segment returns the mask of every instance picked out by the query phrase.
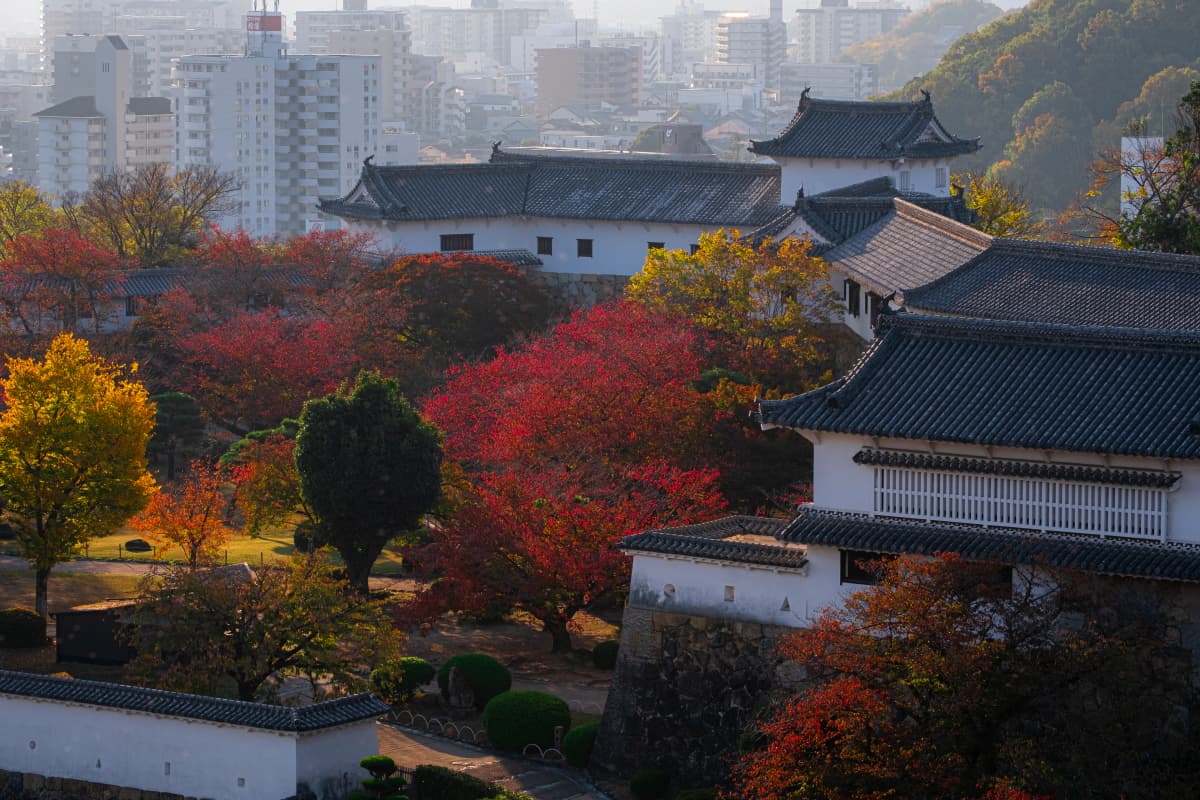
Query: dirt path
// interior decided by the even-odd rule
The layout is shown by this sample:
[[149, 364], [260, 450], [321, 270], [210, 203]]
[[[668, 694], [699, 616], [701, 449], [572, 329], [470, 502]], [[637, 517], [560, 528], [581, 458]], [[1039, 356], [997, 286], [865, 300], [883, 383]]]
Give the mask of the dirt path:
[[483, 780], [496, 783], [509, 789], [526, 793], [536, 800], [607, 800], [606, 796], [586, 784], [580, 774], [572, 770], [545, 765], [522, 759], [505, 757], [492, 752], [435, 737], [415, 733], [381, 722], [378, 726], [379, 752], [392, 757], [400, 765], [408, 768], [431, 764], [469, 773]]

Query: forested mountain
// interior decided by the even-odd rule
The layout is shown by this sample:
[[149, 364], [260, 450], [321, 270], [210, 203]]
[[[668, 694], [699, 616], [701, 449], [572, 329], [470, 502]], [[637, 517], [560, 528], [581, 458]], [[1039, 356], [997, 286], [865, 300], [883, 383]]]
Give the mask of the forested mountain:
[[872, 39], [850, 46], [840, 60], [878, 65], [878, 79], [882, 92], [905, 84], [912, 76], [927, 73], [935, 67], [942, 55], [953, 42], [965, 33], [974, 32], [1003, 13], [1000, 7], [986, 0], [938, 0], [926, 8], [905, 17], [895, 28]]
[[1131, 122], [1145, 118], [1147, 133], [1172, 133], [1176, 106], [1193, 78], [1200, 78], [1200, 13], [1195, 0], [1032, 0], [1025, 9], [1001, 17], [975, 33], [963, 36], [946, 52], [940, 64], [927, 75], [912, 80], [895, 96], [915, 98], [922, 87], [932, 92], [939, 119], [958, 136], [981, 136], [985, 149], [961, 163], [964, 169], [985, 170], [1023, 187], [1033, 206], [1046, 211], [1060, 211], [1089, 186], [1088, 165], [1101, 149], [1118, 147], [1120, 133]]

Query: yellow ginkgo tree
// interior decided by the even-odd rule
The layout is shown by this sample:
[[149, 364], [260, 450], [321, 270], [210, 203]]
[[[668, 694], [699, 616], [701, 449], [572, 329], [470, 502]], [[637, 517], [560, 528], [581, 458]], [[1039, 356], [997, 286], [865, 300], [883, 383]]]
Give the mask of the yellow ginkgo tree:
[[89, 537], [109, 534], [146, 506], [156, 486], [147, 469], [146, 447], [154, 424], [154, 408], [144, 387], [125, 369], [92, 354], [86, 342], [67, 333], [54, 338], [43, 359], [9, 358], [6, 377], [1, 382], [6, 406], [0, 418], [0, 488], [21, 548], [36, 573], [35, 610], [47, 616], [47, 588], [50, 569], [74, 555]]

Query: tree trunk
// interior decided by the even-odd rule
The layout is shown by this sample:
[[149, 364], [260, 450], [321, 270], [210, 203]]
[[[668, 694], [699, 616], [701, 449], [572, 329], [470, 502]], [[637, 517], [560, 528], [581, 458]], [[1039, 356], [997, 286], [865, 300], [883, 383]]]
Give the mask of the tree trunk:
[[552, 653], [568, 653], [573, 651], [572, 640], [565, 621], [559, 619], [543, 621], [543, 630], [551, 635], [552, 639]]
[[35, 573], [35, 611], [42, 616], [43, 620], [48, 621], [48, 579], [50, 572], [50, 568], [38, 568]]
[[338, 549], [344, 562], [348, 582], [353, 590], [364, 597], [368, 595], [369, 591], [368, 581], [371, 570], [378, 554], [371, 556], [353, 548]]

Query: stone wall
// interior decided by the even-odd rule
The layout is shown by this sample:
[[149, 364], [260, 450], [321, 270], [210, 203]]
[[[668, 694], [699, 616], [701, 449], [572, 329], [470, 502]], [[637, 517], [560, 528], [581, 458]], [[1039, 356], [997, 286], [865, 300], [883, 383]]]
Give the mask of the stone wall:
[[628, 606], [623, 617], [620, 656], [593, 754], [594, 767], [627, 775], [643, 767], [660, 767], [691, 786], [717, 785], [728, 778], [728, 762], [751, 723], [775, 701], [795, 692], [804, 681], [800, 669], [777, 654], [778, 637], [791, 629], [759, 624], [666, 613]]
[[602, 275], [550, 272], [532, 269], [525, 274], [534, 285], [542, 286], [556, 302], [558, 311], [562, 313], [589, 308], [597, 304], [622, 295], [630, 277], [622, 275]]
[[39, 775], [0, 770], [0, 800], [186, 800], [182, 795], [149, 791], [71, 779], [46, 777]]

